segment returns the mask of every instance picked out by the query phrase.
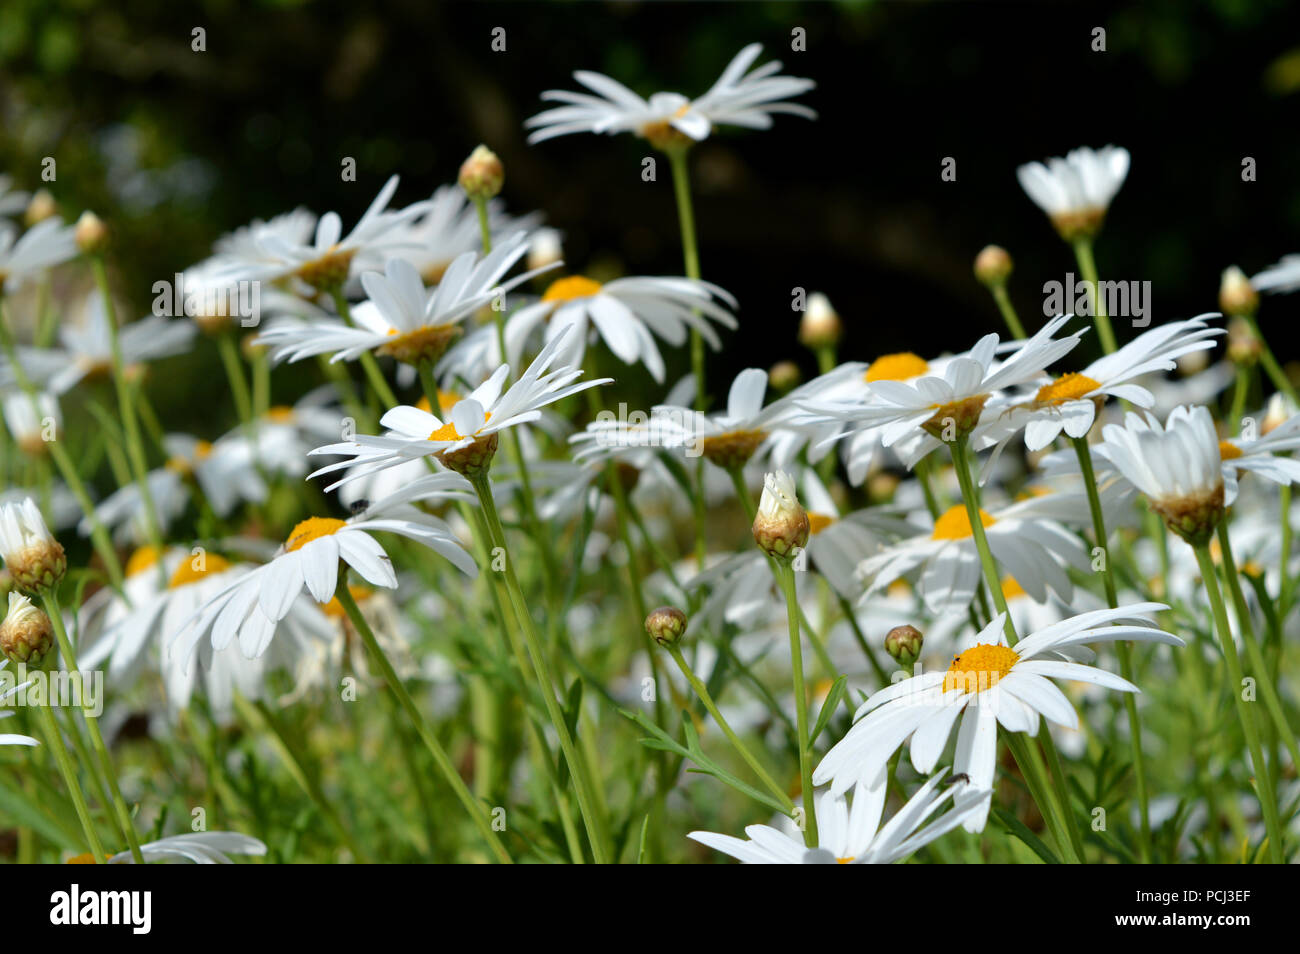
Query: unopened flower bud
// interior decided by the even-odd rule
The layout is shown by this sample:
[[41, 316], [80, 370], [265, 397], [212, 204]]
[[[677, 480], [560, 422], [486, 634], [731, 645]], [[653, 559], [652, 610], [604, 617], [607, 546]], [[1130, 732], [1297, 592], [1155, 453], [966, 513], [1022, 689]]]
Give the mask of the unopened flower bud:
[[1259, 297], [1258, 293], [1242, 270], [1236, 266], [1232, 266], [1222, 273], [1219, 295], [1220, 308], [1225, 313], [1232, 316], [1253, 316], [1259, 307]]
[[800, 384], [802, 376], [799, 367], [793, 361], [785, 360], [774, 364], [769, 371], [769, 384], [777, 394], [785, 394], [792, 390]]
[[815, 350], [836, 346], [842, 335], [842, 322], [827, 297], [818, 291], [809, 296], [806, 309], [801, 319], [798, 335], [799, 341], [809, 348]]
[[62, 579], [67, 567], [64, 549], [49, 532], [34, 500], [29, 497], [19, 502], [0, 506], [0, 553], [17, 586], [30, 591], [48, 589]]
[[29, 228], [57, 214], [58, 207], [52, 195], [45, 189], [40, 189], [32, 195], [24, 214], [24, 224]]
[[1262, 352], [1262, 344], [1247, 320], [1240, 317], [1235, 317], [1229, 322], [1227, 341], [1227, 357], [1235, 364], [1242, 367], [1253, 367], [1258, 361]]
[[652, 611], [646, 618], [645, 627], [648, 634], [661, 646], [670, 646], [680, 641], [688, 626], [688, 618], [684, 612], [672, 606], [660, 606]]
[[0, 625], [0, 654], [14, 662], [37, 666], [53, 646], [53, 631], [50, 618], [43, 610], [37, 607], [24, 595], [11, 591], [8, 596], [8, 611]]
[[790, 475], [781, 470], [765, 475], [764, 488], [752, 527], [753, 536], [759, 547], [773, 557], [789, 559], [797, 549], [803, 548], [807, 543], [810, 533], [810, 523], [807, 513], [799, 502], [793, 480]]
[[563, 261], [563, 250], [559, 232], [555, 229], [543, 228], [534, 233], [529, 242], [529, 249], [527, 255], [527, 270], [533, 271], [547, 267]]
[[990, 288], [1005, 284], [1013, 269], [1013, 260], [1005, 249], [996, 245], [988, 245], [977, 254], [974, 263], [974, 273], [978, 281]]
[[479, 145], [464, 162], [460, 168], [458, 180], [460, 186], [471, 199], [479, 200], [492, 198], [500, 193], [504, 183], [504, 167], [498, 156], [484, 145]]
[[91, 211], [87, 210], [83, 212], [76, 224], [74, 234], [76, 244], [79, 251], [85, 254], [99, 254], [106, 248], [108, 241], [108, 228], [101, 219]]
[[902, 666], [911, 666], [920, 656], [923, 644], [923, 634], [913, 626], [907, 625], [901, 625], [890, 630], [885, 639], [885, 647], [890, 656]]

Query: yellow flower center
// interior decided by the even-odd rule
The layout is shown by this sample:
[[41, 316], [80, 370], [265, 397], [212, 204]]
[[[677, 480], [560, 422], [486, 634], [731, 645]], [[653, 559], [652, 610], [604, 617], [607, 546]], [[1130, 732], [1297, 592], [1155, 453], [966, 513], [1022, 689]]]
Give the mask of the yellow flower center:
[[295, 414], [293, 408], [285, 405], [277, 405], [269, 408], [266, 412], [266, 416], [268, 420], [278, 423], [290, 423], [294, 420]]
[[1082, 398], [1101, 387], [1100, 382], [1081, 374], [1072, 372], [1064, 375], [1039, 389], [1035, 397], [1036, 402], [1040, 404], [1057, 405]]
[[814, 535], [825, 529], [835, 522], [835, 517], [828, 515], [809, 511], [808, 515], [810, 527], [810, 533]]
[[1228, 441], [1221, 441], [1219, 444], [1219, 451], [1222, 460], [1229, 460], [1241, 457], [1243, 453], [1241, 449], [1234, 444]]
[[[346, 618], [346, 612], [337, 597], [333, 597], [328, 603], [324, 604], [322, 608], [325, 614], [331, 618], [340, 619]], [[374, 592], [371, 588], [355, 584], [349, 584], [348, 588], [351, 596], [359, 604], [371, 596]]]
[[317, 539], [334, 534], [347, 525], [346, 521], [334, 518], [310, 517], [297, 524], [292, 530], [285, 544], [285, 552], [292, 552]]
[[[439, 389], [437, 395], [439, 406], [439, 410], [444, 413], [448, 411], [461, 399], [457, 394]], [[431, 405], [427, 396], [420, 397], [415, 406], [419, 409], [429, 413], [433, 413]]]
[[855, 856], [851, 856], [849, 857], [841, 857], [836, 859], [836, 864], [849, 864], [853, 862]]
[[[440, 427], [431, 432], [427, 439], [430, 441], [458, 441], [466, 438], [460, 435], [452, 422], [449, 420]], [[485, 415], [485, 423], [490, 420], [492, 414], [488, 411]], [[440, 403], [442, 399], [442, 395], [440, 391], [439, 397]]]
[[881, 356], [871, 363], [864, 375], [866, 382], [883, 380], [898, 381], [916, 377], [926, 373], [929, 368], [928, 362], [911, 352], [904, 352]]
[[80, 865], [87, 864], [91, 865], [96, 864], [93, 854], [89, 853], [84, 853], [72, 856], [67, 859], [66, 864], [75, 864]]
[[1009, 576], [1004, 578], [1001, 585], [1001, 589], [1005, 599], [1009, 600], [1027, 595], [1022, 586], [1012, 577]]
[[175, 589], [198, 581], [210, 574], [222, 572], [230, 567], [229, 562], [219, 555], [213, 554], [204, 554], [201, 558], [197, 556], [181, 562], [172, 576], [168, 584], [169, 589]]
[[[950, 508], [937, 519], [932, 534], [932, 539], [957, 540], [970, 538], [974, 534], [965, 505], [956, 505]], [[986, 528], [993, 525], [996, 521], [991, 515], [981, 509], [979, 513], [982, 526]]]
[[969, 693], [992, 687], [1013, 668], [1019, 657], [1014, 650], [1006, 646], [991, 644], [980, 644], [955, 657], [944, 679], [943, 690], [962, 689]]
[[131, 577], [148, 569], [156, 564], [161, 556], [161, 550], [150, 545], [144, 545], [134, 551], [126, 564], [125, 573], [127, 577]]
[[599, 292], [602, 286], [600, 283], [580, 275], [573, 275], [555, 281], [547, 288], [542, 297], [543, 302], [564, 302], [593, 296]]

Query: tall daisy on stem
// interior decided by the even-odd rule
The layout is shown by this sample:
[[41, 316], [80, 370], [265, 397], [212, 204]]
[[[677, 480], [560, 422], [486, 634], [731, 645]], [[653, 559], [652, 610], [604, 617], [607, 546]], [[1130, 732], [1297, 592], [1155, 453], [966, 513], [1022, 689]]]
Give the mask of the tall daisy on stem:
[[[1211, 608], [1229, 677], [1230, 689], [1255, 772], [1255, 786], [1268, 834], [1268, 853], [1274, 863], [1284, 862], [1283, 830], [1277, 808], [1275, 788], [1265, 759], [1254, 711], [1243, 698], [1243, 672], [1209, 544], [1225, 515], [1225, 486], [1219, 442], [1212, 417], [1206, 407], [1181, 407], [1173, 409], [1164, 425], [1154, 418], [1128, 414], [1124, 426], [1109, 425], [1103, 430], [1108, 458], [1125, 478], [1147, 496], [1152, 509], [1163, 519], [1167, 527], [1193, 548]], [[1261, 682], [1268, 680], [1267, 670], [1257, 673]]]

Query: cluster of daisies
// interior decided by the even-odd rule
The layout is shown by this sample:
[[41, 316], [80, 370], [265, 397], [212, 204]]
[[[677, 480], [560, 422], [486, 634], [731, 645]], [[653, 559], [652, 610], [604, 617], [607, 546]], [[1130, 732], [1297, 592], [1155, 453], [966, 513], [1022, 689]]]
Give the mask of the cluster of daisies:
[[[453, 183], [402, 207], [394, 175], [349, 229], [341, 215], [297, 209], [235, 230], [182, 275], [185, 294], [136, 321], [111, 282], [112, 233], [92, 212], [67, 226], [50, 194], [0, 190], [0, 394], [5, 422], [0, 537], [9, 607], [0, 628], [0, 715], [21, 731], [1, 735], [0, 787], [34, 807], [14, 824], [21, 859], [227, 861], [233, 853], [291, 860], [301, 839], [323, 839], [331, 859], [386, 860], [399, 848], [435, 860], [621, 862], [731, 857], [754, 863], [890, 863], [905, 860], [1155, 861], [1293, 858], [1299, 758], [1285, 680], [1299, 566], [1292, 542], [1300, 431], [1295, 386], [1259, 331], [1259, 293], [1300, 289], [1300, 261], [1293, 256], [1255, 277], [1226, 270], [1217, 311], [1128, 331], [1099, 293], [1094, 246], [1130, 166], [1129, 152], [1111, 145], [1020, 167], [1018, 182], [1068, 246], [1093, 298], [1088, 318], [1062, 314], [1026, 329], [1010, 301], [1011, 255], [990, 245], [973, 267], [1008, 328], [942, 351], [841, 356], [842, 321], [825, 294], [810, 296], [796, 332], [822, 371], [807, 381], [789, 360], [715, 381], [706, 358], [742, 330], [744, 289], [724, 289], [701, 276], [690, 194], [690, 151], [724, 126], [766, 130], [778, 116], [817, 117], [800, 99], [816, 84], [787, 74], [755, 44], [744, 48], [703, 95], [639, 94], [609, 76], [582, 71], [526, 124], [533, 144], [576, 133], [633, 134], [670, 160], [682, 229], [683, 275], [621, 276], [572, 271], [543, 215], [507, 211], [501, 160], [479, 146]], [[148, 383], [167, 360], [211, 348], [219, 357], [228, 430], [207, 436], [165, 430]], [[276, 772], [306, 814], [277, 831], [256, 798], [262, 772]], [[655, 384], [645, 411], [612, 411], [606, 394], [635, 366]], [[166, 837], [168, 811], [200, 803], [246, 835], [204, 827]], [[19, 704], [58, 670], [79, 675], [78, 704]], [[282, 403], [284, 367], [298, 363], [319, 383]], [[343, 760], [366, 766], [363, 799], [335, 769]], [[80, 302], [54, 276], [88, 276]], [[88, 699], [95, 674], [105, 678], [105, 705]], [[744, 837], [695, 827], [744, 826]]]

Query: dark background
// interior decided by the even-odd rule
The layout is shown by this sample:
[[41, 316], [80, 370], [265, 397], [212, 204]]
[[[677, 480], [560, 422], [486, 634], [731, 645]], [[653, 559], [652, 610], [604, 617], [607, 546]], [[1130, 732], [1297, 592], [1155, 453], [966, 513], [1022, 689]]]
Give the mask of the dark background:
[[[92, 206], [115, 226], [118, 286], [144, 313], [151, 284], [202, 257], [220, 232], [304, 204], [355, 221], [389, 173], [401, 172], [403, 205], [454, 179], [460, 161], [481, 140], [499, 152], [508, 168], [504, 197], [513, 212], [539, 209], [566, 234], [566, 257], [574, 270], [614, 265], [634, 274], [681, 273], [677, 220], [666, 161], [655, 184], [640, 181], [644, 141], [577, 134], [529, 148], [522, 126], [546, 88], [574, 89], [573, 69], [605, 71], [645, 95], [660, 88], [702, 94], [740, 47], [753, 40], [819, 87], [803, 98], [822, 118], [779, 117], [770, 132], [724, 130], [693, 152], [704, 275], [740, 297], [742, 329], [711, 362], [715, 382], [746, 366], [793, 356], [810, 372], [815, 362], [795, 341], [791, 287], [828, 292], [847, 324], [842, 357], [864, 359], [889, 351], [959, 349], [1001, 325], [990, 299], [969, 273], [972, 257], [988, 241], [1006, 245], [1018, 262], [1011, 292], [1031, 330], [1042, 320], [1042, 283], [1073, 269], [1073, 258], [1015, 182], [1016, 164], [1110, 142], [1128, 147], [1134, 163], [1097, 246], [1102, 278], [1152, 281], [1156, 322], [1214, 309], [1220, 270], [1235, 262], [1251, 273], [1300, 248], [1300, 30], [1300, 4], [1283, 0], [1101, 4], [881, 3], [609, 3], [101, 2], [97, 0], [6, 0], [0, 4], [0, 168], [34, 189], [43, 155], [56, 156], [60, 175], [50, 187], [69, 216]], [[1276, 351], [1287, 358], [1296, 299], [1277, 299], [1262, 315]], [[340, 182], [341, 157], [357, 157], [358, 182]], [[790, 51], [790, 30], [807, 29], [807, 53]], [[941, 159], [957, 160], [957, 182], [940, 181]], [[1244, 156], [1256, 158], [1258, 182], [1240, 180]], [[205, 27], [207, 52], [191, 52], [191, 29]], [[507, 30], [507, 52], [491, 52], [491, 30]], [[185, 414], [185, 375], [173, 402], [165, 413]], [[1095, 26], [1106, 28], [1106, 53], [1090, 50]]]

